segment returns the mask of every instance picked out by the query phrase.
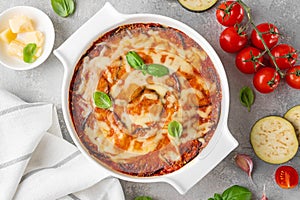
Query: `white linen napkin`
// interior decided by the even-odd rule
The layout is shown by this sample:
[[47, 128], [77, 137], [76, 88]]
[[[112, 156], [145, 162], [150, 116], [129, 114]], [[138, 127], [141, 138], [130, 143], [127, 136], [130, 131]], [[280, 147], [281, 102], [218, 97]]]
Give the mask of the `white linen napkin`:
[[72, 199], [81, 200], [121, 200], [125, 199], [122, 188], [117, 178], [109, 178], [101, 180], [109, 175], [103, 170], [99, 170], [98, 166], [88, 161], [75, 146], [71, 144], [62, 138], [58, 122], [57, 114], [55, 108], [52, 104], [40, 103], [27, 103], [8, 92], [0, 89], [0, 200], [51, 200], [55, 199], [64, 200]]

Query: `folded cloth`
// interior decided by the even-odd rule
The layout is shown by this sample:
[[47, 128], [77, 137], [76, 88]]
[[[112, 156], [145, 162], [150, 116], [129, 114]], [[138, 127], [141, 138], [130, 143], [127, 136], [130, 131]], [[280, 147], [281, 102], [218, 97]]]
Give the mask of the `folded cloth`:
[[121, 186], [117, 178], [108, 178], [108, 173], [94, 164], [86, 159], [75, 146], [63, 139], [61, 133], [55, 108], [52, 104], [42, 103], [27, 103], [8, 92], [0, 89], [0, 199], [3, 200], [51, 200], [56, 199], [65, 200], [69, 199], [96, 200], [104, 200], [109, 199], [120, 200], [125, 199]]

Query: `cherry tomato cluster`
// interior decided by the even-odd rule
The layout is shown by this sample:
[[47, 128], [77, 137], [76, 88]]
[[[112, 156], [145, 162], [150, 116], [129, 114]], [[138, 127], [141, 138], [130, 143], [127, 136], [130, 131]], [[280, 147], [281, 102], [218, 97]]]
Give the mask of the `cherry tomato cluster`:
[[[257, 90], [262, 93], [269, 93], [275, 90], [280, 82], [281, 78], [285, 78], [288, 85], [296, 89], [300, 89], [300, 65], [296, 66], [296, 64], [298, 57], [298, 53], [292, 45], [284, 44], [278, 44], [280, 36], [280, 34], [277, 27], [270, 23], [262, 23], [258, 25], [254, 25], [252, 21], [243, 26], [242, 23], [245, 14], [245, 10], [239, 1], [225, 1], [220, 4], [217, 9], [216, 14], [217, 21], [222, 25], [226, 27], [222, 32], [219, 39], [220, 45], [223, 50], [229, 53], [236, 53], [235, 65], [242, 73], [249, 74], [254, 74], [253, 79], [253, 84], [256, 89]], [[250, 24], [253, 28], [249, 37], [246, 31], [247, 27]]]

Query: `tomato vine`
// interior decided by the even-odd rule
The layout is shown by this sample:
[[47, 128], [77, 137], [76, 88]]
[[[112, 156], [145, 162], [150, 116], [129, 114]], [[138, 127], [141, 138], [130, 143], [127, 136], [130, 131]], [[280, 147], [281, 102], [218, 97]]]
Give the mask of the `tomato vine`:
[[[253, 28], [257, 33], [260, 38], [263, 45], [265, 49], [265, 51], [273, 61], [277, 72], [278, 72], [281, 78], [284, 78], [284, 74], [280, 69], [275, 61], [275, 57], [272, 55], [271, 51], [268, 47], [264, 39], [263, 38], [263, 33], [259, 31], [254, 22], [252, 18], [251, 9], [248, 5], [247, 5], [241, 0], [236, 0], [236, 2], [237, 2], [242, 6], [245, 11], [247, 15], [248, 21], [251, 25]], [[275, 78], [276, 74], [274, 74], [273, 80], [275, 80]]]

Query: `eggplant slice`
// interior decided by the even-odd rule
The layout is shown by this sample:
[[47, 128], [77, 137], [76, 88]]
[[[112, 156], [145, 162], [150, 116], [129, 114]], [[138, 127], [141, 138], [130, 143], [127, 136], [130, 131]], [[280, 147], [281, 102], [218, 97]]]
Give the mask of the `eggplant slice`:
[[252, 128], [250, 136], [250, 140], [254, 150], [257, 156], [264, 161], [273, 164], [279, 164], [284, 163], [288, 161], [294, 157], [298, 150], [298, 146], [299, 146], [294, 127], [289, 121], [281, 117], [277, 116], [270, 116], [259, 119]]
[[293, 107], [285, 113], [284, 118], [291, 122], [293, 125], [295, 129], [298, 139], [299, 143], [300, 141], [300, 105], [298, 105]]
[[204, 11], [212, 7], [217, 1], [218, 0], [178, 0], [179, 3], [185, 8], [191, 11], [198, 12]]

